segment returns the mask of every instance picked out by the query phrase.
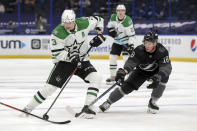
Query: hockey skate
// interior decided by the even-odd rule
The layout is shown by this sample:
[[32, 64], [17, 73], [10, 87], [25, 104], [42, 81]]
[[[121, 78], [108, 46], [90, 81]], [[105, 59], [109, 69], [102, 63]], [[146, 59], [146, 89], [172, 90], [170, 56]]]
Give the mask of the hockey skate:
[[116, 83], [115, 79], [115, 75], [114, 77], [111, 77], [106, 80], [106, 84], [108, 85], [112, 85]]
[[152, 101], [152, 97], [149, 101], [147, 113], [155, 114], [158, 113], [159, 109], [160, 108], [156, 105], [157, 104]]
[[102, 112], [104, 112], [110, 108], [111, 104], [107, 101], [106, 101], [101, 105], [99, 107]]
[[96, 113], [92, 110], [86, 105], [85, 105], [82, 110], [83, 113], [80, 115], [80, 118], [93, 119], [96, 115]]

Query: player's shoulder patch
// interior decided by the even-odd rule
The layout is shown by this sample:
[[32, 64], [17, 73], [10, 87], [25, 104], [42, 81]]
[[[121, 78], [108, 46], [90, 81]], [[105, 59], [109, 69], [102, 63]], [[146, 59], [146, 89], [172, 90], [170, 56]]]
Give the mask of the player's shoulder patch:
[[52, 34], [60, 39], [65, 39], [69, 34], [60, 23], [53, 31]]
[[144, 45], [142, 44], [140, 45], [139, 45], [135, 48], [133, 52], [135, 52], [134, 56], [135, 55], [138, 56], [138, 57], [143, 55], [144, 51]]
[[144, 49], [144, 44], [140, 44], [142, 45], [138, 45], [136, 48], [136, 50], [143, 51]]
[[126, 15], [126, 17], [124, 21], [122, 23], [123, 26], [126, 27], [127, 27], [133, 24], [133, 23], [130, 17]]
[[83, 30], [87, 28], [88, 28], [89, 24], [89, 22], [87, 18], [77, 18], [75, 21], [76, 25], [77, 23], [78, 31]]
[[159, 47], [159, 52], [164, 53], [164, 52], [168, 52], [166, 48], [160, 43], [157, 43], [158, 49]]
[[112, 14], [110, 18], [110, 21], [116, 21], [117, 14]]

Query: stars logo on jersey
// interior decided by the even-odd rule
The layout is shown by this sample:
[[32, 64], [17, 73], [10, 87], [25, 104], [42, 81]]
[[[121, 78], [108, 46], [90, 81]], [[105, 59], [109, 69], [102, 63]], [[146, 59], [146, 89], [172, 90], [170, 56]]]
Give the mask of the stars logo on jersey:
[[80, 53], [80, 49], [84, 42], [84, 41], [80, 43], [77, 43], [77, 42], [76, 38], [74, 42], [72, 45], [68, 46], [66, 46], [66, 48], [70, 54], [76, 53], [79, 54]]

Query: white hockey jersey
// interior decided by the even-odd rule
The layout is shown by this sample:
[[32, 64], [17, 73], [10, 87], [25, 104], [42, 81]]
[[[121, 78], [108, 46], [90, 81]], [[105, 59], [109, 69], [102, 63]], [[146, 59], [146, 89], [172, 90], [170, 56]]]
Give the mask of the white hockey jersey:
[[81, 55], [81, 60], [84, 56], [85, 57], [84, 60], [85, 61], [89, 60], [88, 54], [87, 56], [86, 53], [89, 48], [89, 44], [87, 41], [88, 33], [92, 30], [93, 30], [97, 27], [103, 29], [104, 25], [104, 21], [103, 18], [96, 16], [90, 16], [92, 17], [77, 18], [75, 21], [76, 24], [75, 29], [73, 32], [67, 31], [61, 24], [56, 27], [53, 31], [52, 35], [51, 36], [51, 43], [50, 41], [52, 55], [52, 59], [54, 63], [58, 62], [59, 61], [65, 61], [70, 62], [69, 58], [69, 54], [71, 56], [74, 54], [79, 54], [80, 57]]
[[[107, 26], [107, 28], [115, 28], [115, 29], [117, 33], [117, 37], [115, 39], [114, 43], [121, 44], [120, 41], [124, 42], [126, 45], [126, 43], [130, 44], [134, 44], [135, 45], [136, 40], [135, 35], [135, 31], [133, 25], [133, 23], [130, 17], [126, 15], [125, 16], [123, 20], [121, 21], [118, 20], [118, 18], [117, 14], [112, 14], [109, 22]], [[118, 39], [120, 40], [115, 40]]]

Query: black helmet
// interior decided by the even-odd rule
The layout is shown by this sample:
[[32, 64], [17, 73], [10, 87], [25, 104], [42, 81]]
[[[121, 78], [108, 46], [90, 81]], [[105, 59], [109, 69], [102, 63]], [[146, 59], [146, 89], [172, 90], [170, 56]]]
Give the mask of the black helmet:
[[158, 38], [158, 34], [154, 32], [150, 31], [146, 33], [144, 37], [143, 42], [147, 41], [154, 42], [152, 43], [157, 42]]

